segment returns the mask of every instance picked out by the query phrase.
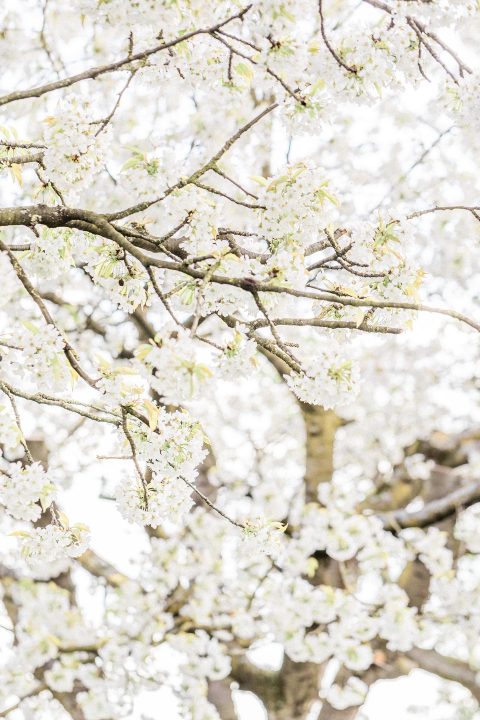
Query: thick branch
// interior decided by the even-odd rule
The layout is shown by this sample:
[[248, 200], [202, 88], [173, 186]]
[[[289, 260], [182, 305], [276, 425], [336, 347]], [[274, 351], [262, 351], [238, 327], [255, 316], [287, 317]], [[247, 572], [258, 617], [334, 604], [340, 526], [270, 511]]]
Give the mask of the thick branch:
[[240, 689], [250, 691], [254, 693], [266, 704], [271, 703], [278, 693], [278, 684], [280, 676], [280, 671], [275, 671], [265, 670], [255, 665], [243, 656], [232, 656], [232, 669], [231, 676], [234, 681], [238, 682]]
[[[152, 266], [168, 270], [175, 270], [196, 279], [204, 279], [209, 271], [193, 269], [184, 263], [176, 263], [149, 256], [136, 247], [107, 221], [104, 216], [91, 211], [57, 206], [53, 207], [38, 205], [15, 208], [6, 208], [0, 211], [0, 226], [44, 224], [49, 227], [79, 227], [85, 229], [81, 223], [90, 223], [91, 229], [101, 235], [110, 239], [132, 255], [147, 268]], [[434, 307], [420, 303], [355, 298], [340, 296], [330, 293], [295, 289], [267, 283], [258, 283], [248, 278], [235, 278], [212, 274], [210, 281], [216, 284], [238, 287], [252, 294], [252, 291], [287, 294], [296, 297], [301, 297], [349, 307], [384, 308], [426, 312], [444, 315], [456, 319], [480, 332], [480, 324], [459, 312], [445, 308]], [[116, 219], [147, 208], [142, 205], [107, 217]], [[234, 135], [214, 157], [215, 161], [236, 140]], [[257, 121], [275, 106], [269, 106], [262, 114], [253, 119]], [[204, 166], [198, 173], [206, 172], [208, 168]]]
[[334, 467], [334, 460], [333, 455], [336, 430], [341, 424], [339, 417], [331, 410], [326, 410], [322, 407], [300, 403], [306, 431], [306, 465], [305, 478], [306, 498], [307, 502], [317, 501], [317, 493], [319, 485], [332, 479]]
[[220, 716], [221, 720], [238, 720], [234, 704], [232, 699], [231, 682], [230, 678], [226, 678], [221, 680], [209, 682], [208, 689], [208, 699], [216, 708]]
[[459, 660], [449, 657], [440, 654], [434, 650], [428, 650], [415, 648], [407, 653], [407, 656], [416, 663], [418, 667], [429, 672], [448, 680], [460, 683], [470, 691], [476, 700], [480, 702], [480, 687], [476, 682], [477, 672], [473, 670], [465, 663]]
[[452, 515], [461, 507], [466, 507], [476, 502], [480, 502], [480, 481], [475, 481], [453, 491], [446, 496], [428, 503], [421, 509], [414, 512], [410, 512], [406, 510], [399, 510], [382, 516], [385, 529], [394, 531], [405, 528], [412, 527], [424, 527], [440, 521]]
[[89, 549], [82, 554], [78, 560], [79, 564], [92, 575], [95, 577], [104, 579], [108, 585], [115, 587], [119, 586], [128, 580], [128, 578], [110, 563], [99, 556], [93, 551]]
[[255, 693], [263, 702], [268, 712], [268, 717], [272, 720], [302, 720], [307, 716], [312, 704], [318, 697], [318, 690], [320, 678], [323, 667], [313, 663], [295, 663], [286, 656], [280, 671], [268, 671], [257, 667], [244, 658], [233, 658], [233, 667], [232, 676], [239, 684], [241, 689], [249, 690]]
[[338, 710], [332, 707], [328, 702], [324, 702], [317, 720], [354, 720], [358, 714], [361, 708], [357, 706], [349, 707], [342, 710]]

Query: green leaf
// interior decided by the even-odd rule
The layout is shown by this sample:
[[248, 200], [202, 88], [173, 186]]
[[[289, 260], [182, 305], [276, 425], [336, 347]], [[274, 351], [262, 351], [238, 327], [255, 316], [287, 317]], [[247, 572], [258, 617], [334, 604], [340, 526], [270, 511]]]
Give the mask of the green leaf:
[[26, 329], [30, 330], [32, 333], [37, 334], [39, 331], [38, 327], [33, 323], [27, 320], [23, 320], [22, 323]]
[[266, 185], [267, 187], [268, 183], [267, 179], [261, 176], [258, 176], [254, 175], [256, 176], [251, 176], [251, 179], [258, 184], [265, 187]]
[[146, 398], [143, 402], [147, 415], [149, 423], [150, 430], [154, 431], [157, 427], [158, 423], [158, 420], [160, 412], [156, 405]]
[[11, 174], [21, 188], [23, 186], [22, 171], [22, 166], [19, 164], [14, 163], [10, 166], [10, 170]]
[[276, 178], [269, 184], [268, 183], [267, 191], [270, 192], [274, 190], [280, 185], [286, 183], [291, 179], [288, 175], [283, 175]]
[[43, 487], [39, 499], [43, 513], [51, 504], [53, 498], [49, 497], [54, 489], [53, 483], [46, 483]]
[[134, 353], [135, 357], [141, 361], [144, 361], [153, 349], [153, 346], [150, 344], [142, 344], [136, 349]]
[[202, 364], [194, 365], [193, 372], [198, 379], [202, 381], [210, 377], [212, 377], [212, 373], [211, 369], [207, 366]]
[[66, 529], [70, 528], [69, 527], [69, 520], [66, 514], [60, 511], [59, 513], [58, 511], [58, 515], [61, 525]]
[[237, 74], [243, 77], [251, 83], [253, 79], [254, 73], [252, 66], [244, 63], [240, 63], [235, 65], [234, 69]]
[[21, 530], [17, 530], [9, 533], [9, 536], [19, 537], [24, 538], [31, 537], [31, 534], [25, 531]]
[[317, 569], [319, 564], [317, 559], [313, 557], [309, 557], [307, 561], [306, 575], [310, 578], [313, 578]]
[[323, 79], [319, 79], [314, 83], [313, 83], [309, 90], [308, 95], [310, 96], [314, 96], [318, 91], [323, 89], [324, 88], [326, 84], [324, 80]]

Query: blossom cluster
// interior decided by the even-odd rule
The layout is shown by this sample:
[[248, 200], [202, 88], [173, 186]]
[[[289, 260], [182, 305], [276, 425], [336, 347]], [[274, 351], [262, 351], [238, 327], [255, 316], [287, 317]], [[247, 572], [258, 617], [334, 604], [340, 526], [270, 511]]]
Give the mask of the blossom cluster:
[[49, 524], [45, 528], [39, 527], [35, 528], [30, 531], [18, 531], [14, 533], [22, 538], [21, 547], [22, 556], [30, 567], [34, 569], [69, 558], [74, 558], [80, 556], [88, 546], [89, 536], [88, 528], [81, 524], [66, 526], [59, 524]]
[[183, 520], [193, 504], [191, 497], [198, 466], [206, 454], [204, 447], [204, 436], [198, 424], [190, 419], [186, 412], [168, 413], [162, 408], [155, 410], [154, 424], [155, 431], [138, 425], [132, 429], [139, 460], [145, 462], [147, 470], [144, 477], [137, 478], [135, 483], [131, 478], [125, 479], [118, 485], [116, 494], [119, 510], [128, 521], [156, 527], [166, 520], [178, 522]]
[[55, 497], [55, 487], [40, 463], [36, 462], [24, 467], [19, 463], [9, 465], [8, 471], [2, 471], [0, 475], [0, 501], [5, 507], [8, 513], [18, 520], [35, 521], [40, 517], [42, 511], [46, 510], [51, 504]]
[[29, 320], [25, 320], [22, 327], [18, 328], [15, 334], [15, 341], [11, 346], [7, 342], [7, 351], [3, 354], [1, 363], [5, 376], [13, 380], [23, 376], [26, 380], [41, 384], [44, 388], [55, 392], [62, 391], [71, 387], [73, 378], [72, 371], [64, 354], [65, 342], [57, 329], [52, 324], [44, 325]]
[[43, 160], [49, 180], [54, 183], [59, 183], [61, 189], [67, 192], [72, 202], [78, 198], [79, 191], [88, 187], [93, 173], [98, 172], [104, 159], [108, 131], [100, 133], [101, 124], [95, 122], [91, 104], [73, 95], [58, 104], [55, 115], [50, 115], [44, 119], [45, 126], [44, 139], [46, 146]]
[[310, 358], [305, 362], [301, 373], [293, 373], [286, 376], [286, 381], [297, 397], [303, 402], [320, 405], [327, 409], [345, 404], [353, 401], [358, 390], [359, 376], [359, 369], [355, 361], [348, 356], [347, 348], [336, 341], [332, 338], [321, 354]]

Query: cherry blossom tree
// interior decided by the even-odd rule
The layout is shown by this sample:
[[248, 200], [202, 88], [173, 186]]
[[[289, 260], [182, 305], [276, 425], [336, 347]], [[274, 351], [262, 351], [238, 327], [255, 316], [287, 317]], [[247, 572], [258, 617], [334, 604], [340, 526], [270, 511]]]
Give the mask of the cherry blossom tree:
[[[139, 701], [152, 697], [145, 719], [165, 717], [154, 695], [168, 687], [184, 720], [237, 720], [236, 691], [254, 692], [270, 720], [354, 720], [374, 683], [422, 669], [466, 687], [474, 706], [479, 697], [480, 485], [478, 355], [480, 89], [478, 63], [480, 8], [477, 0], [255, 0], [250, 4], [227, 0], [3, 0], [1, 18], [0, 384], [0, 598], [0, 716], [16, 720], [116, 720], [139, 717]], [[261, 652], [279, 657], [276, 667], [261, 664]]]

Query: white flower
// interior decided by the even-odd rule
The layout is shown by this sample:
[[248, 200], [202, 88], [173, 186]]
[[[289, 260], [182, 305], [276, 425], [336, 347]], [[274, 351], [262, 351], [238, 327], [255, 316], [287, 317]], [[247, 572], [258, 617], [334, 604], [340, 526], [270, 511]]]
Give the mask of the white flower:
[[127, 478], [117, 487], [116, 498], [119, 510], [124, 517], [131, 522], [158, 527], [165, 519], [175, 523], [182, 521], [188, 513], [193, 505], [193, 501], [191, 497], [192, 491], [180, 478], [161, 477], [154, 472], [152, 478], [144, 487], [138, 482]]
[[405, 531], [402, 534], [410, 548], [413, 548], [433, 576], [439, 576], [444, 574], [451, 570], [453, 562], [453, 554], [451, 550], [446, 547], [448, 536], [446, 532], [441, 531], [435, 527], [430, 527], [426, 532], [418, 528], [412, 528]]
[[351, 514], [355, 512], [357, 505], [361, 503], [365, 496], [359, 487], [352, 487], [351, 482], [342, 482], [334, 477], [331, 482], [320, 483], [318, 488], [317, 495], [321, 504], [333, 510], [341, 511], [347, 514]]
[[257, 364], [256, 357], [256, 343], [252, 339], [247, 337], [241, 326], [237, 326], [234, 331], [232, 339], [224, 346], [223, 353], [219, 361], [219, 376], [228, 380], [234, 377], [243, 377], [255, 370]]
[[320, 664], [324, 662], [331, 657], [334, 652], [330, 636], [326, 633], [322, 632], [316, 632], [314, 633], [306, 633], [304, 640], [304, 644], [307, 655], [306, 660]]
[[281, 540], [286, 529], [286, 526], [274, 521], [268, 521], [260, 518], [254, 521], [248, 521], [245, 523], [243, 539], [245, 549], [250, 549], [253, 551], [259, 552], [276, 557], [280, 552], [282, 548]]
[[109, 133], [108, 125], [103, 132], [96, 134], [100, 126], [93, 122], [95, 109], [87, 100], [82, 100], [73, 94], [59, 104], [55, 115], [46, 118], [44, 138], [46, 146], [43, 161], [49, 178], [66, 190], [72, 201], [77, 199], [79, 190], [87, 188], [92, 181], [92, 176], [101, 169], [104, 159], [104, 155]]
[[346, 708], [362, 704], [367, 694], [368, 686], [360, 678], [353, 676], [348, 679], [344, 686], [340, 686], [336, 683], [330, 687], [326, 695], [327, 701], [337, 710], [342, 710]]
[[45, 388], [55, 391], [61, 391], [71, 387], [72, 371], [63, 352], [65, 343], [56, 328], [49, 324], [42, 325], [30, 322], [24, 322], [23, 327], [17, 332], [14, 343], [22, 348], [21, 354], [15, 350], [10, 352], [7, 357], [11, 360], [13, 368], [19, 375], [33, 376], [38, 383], [42, 384]]
[[26, 257], [26, 267], [29, 271], [33, 271], [38, 277], [48, 280], [55, 278], [60, 278], [69, 271], [73, 264], [72, 250], [74, 239], [74, 231], [62, 228], [49, 228], [37, 226], [37, 231], [33, 238], [28, 238], [32, 248]]
[[149, 402], [148, 406], [150, 427], [129, 418], [130, 430], [134, 439], [139, 462], [146, 463], [148, 471], [144, 480], [126, 478], [117, 486], [117, 502], [121, 513], [128, 521], [157, 527], [164, 519], [169, 519], [173, 522], [181, 522], [189, 512], [193, 504], [191, 495], [197, 472], [196, 468], [205, 456], [204, 437], [199, 424], [193, 421], [186, 412], [169, 412]]
[[313, 632], [305, 634], [303, 630], [294, 633], [290, 631], [287, 638], [284, 642], [285, 653], [295, 662], [313, 662], [321, 664], [330, 658], [334, 652], [329, 634], [322, 632]]
[[186, 411], [167, 412], [164, 408], [158, 408], [156, 415], [157, 429], [154, 431], [139, 423], [132, 423], [132, 433], [136, 443], [139, 459], [146, 462], [153, 472], [163, 477], [172, 478], [185, 478], [193, 482], [196, 476], [196, 469], [205, 456], [207, 451], [204, 446], [204, 436], [199, 423], [195, 422]]
[[330, 189], [328, 180], [322, 170], [301, 163], [286, 168], [284, 172], [266, 181], [261, 193], [260, 201], [267, 209], [259, 211], [260, 225], [264, 237], [269, 241], [271, 249], [275, 252], [289, 246], [306, 246], [316, 239], [319, 229], [329, 225], [336, 216], [337, 199]]
[[96, 688], [85, 692], [81, 692], [77, 694], [77, 699], [83, 711], [86, 720], [107, 720], [107, 718], [111, 717], [112, 705], [107, 693], [107, 688]]
[[192, 398], [200, 389], [205, 389], [205, 384], [212, 375], [212, 371], [200, 356], [198, 342], [191, 338], [187, 332], [181, 328], [177, 329], [166, 328], [161, 335], [157, 335], [155, 345], [142, 346], [138, 351], [142, 357], [145, 364], [152, 387], [169, 402], [178, 403]]
[[14, 450], [20, 445], [21, 439], [21, 434], [15, 419], [5, 412], [0, 412], [0, 442], [7, 452]]
[[468, 74], [464, 77], [460, 78], [458, 84], [448, 87], [447, 91], [449, 95], [449, 103], [452, 108], [454, 116], [458, 119], [460, 126], [463, 126], [468, 132], [473, 134], [477, 133], [480, 127], [479, 120], [480, 98], [479, 81], [478, 72]]
[[19, 531], [15, 534], [22, 536], [21, 553], [29, 566], [33, 569], [39, 566], [67, 558], [74, 558], [80, 556], [86, 550], [89, 540], [89, 529], [79, 523], [70, 527], [51, 524], [44, 528], [35, 528], [28, 532]]
[[359, 672], [369, 668], [373, 661], [373, 651], [369, 645], [359, 644], [357, 639], [351, 639], [350, 642], [346, 641], [336, 648], [335, 654], [336, 658], [352, 671]]
[[17, 519], [35, 521], [40, 517], [42, 511], [49, 507], [55, 497], [55, 487], [48, 477], [39, 462], [35, 462], [22, 468], [20, 462], [10, 465], [8, 471], [0, 471], [0, 501], [11, 515]]
[[205, 678], [212, 680], [218, 680], [227, 676], [231, 667], [230, 658], [226, 655], [224, 647], [215, 637], [209, 637], [205, 631], [197, 630], [193, 633], [183, 633], [169, 637], [169, 644], [176, 650], [184, 654], [184, 660], [182, 664], [182, 669], [186, 674], [194, 677]]
[[379, 635], [383, 638], [387, 640], [387, 648], [391, 650], [404, 652], [410, 650], [415, 644], [418, 638], [419, 634], [416, 615], [418, 609], [408, 606], [408, 597], [405, 592], [398, 587], [394, 586], [388, 586], [385, 590], [386, 601], [381, 611], [379, 622]]
[[71, 692], [73, 688], [75, 679], [75, 672], [74, 668], [66, 666], [60, 662], [55, 662], [50, 669], [45, 672], [45, 680], [48, 686], [53, 690], [57, 692]]
[[428, 460], [421, 454], [414, 454], [405, 458], [404, 463], [406, 470], [412, 479], [418, 479], [424, 481], [428, 479], [431, 475], [432, 470], [436, 464], [432, 459]]
[[463, 511], [459, 516], [455, 525], [454, 534], [455, 538], [463, 542], [469, 551], [473, 553], [480, 553], [480, 503], [476, 503]]
[[354, 516], [347, 518], [343, 518], [339, 515], [332, 515], [331, 527], [328, 531], [326, 541], [326, 551], [328, 555], [338, 561], [344, 561], [354, 557], [365, 542], [368, 523], [366, 519], [361, 516]]
[[359, 370], [353, 360], [347, 356], [341, 345], [332, 341], [321, 354], [309, 359], [303, 363], [303, 369], [301, 373], [292, 373], [286, 376], [286, 381], [297, 397], [304, 402], [315, 405], [321, 405], [327, 409], [336, 407], [353, 402], [358, 392]]

